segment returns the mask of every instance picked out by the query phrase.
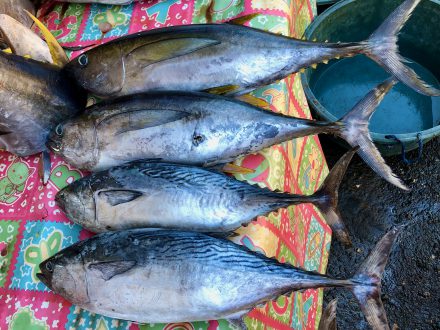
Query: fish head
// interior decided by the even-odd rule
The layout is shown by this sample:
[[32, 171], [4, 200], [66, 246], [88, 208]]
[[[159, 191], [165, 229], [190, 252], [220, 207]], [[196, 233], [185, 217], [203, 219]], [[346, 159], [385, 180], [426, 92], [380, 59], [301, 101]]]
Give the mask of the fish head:
[[78, 244], [74, 245], [61, 251], [39, 264], [40, 271], [37, 275], [38, 279], [50, 289], [56, 293], [59, 294], [74, 304], [83, 305], [89, 301], [87, 290], [87, 285], [86, 272], [82, 257], [79, 251]]
[[58, 192], [55, 197], [55, 200], [57, 204], [65, 213], [70, 220], [92, 231], [96, 232], [98, 231], [95, 225], [96, 221], [96, 214], [95, 210], [96, 208], [94, 200], [94, 193], [87, 178], [84, 178], [73, 183], [67, 186]]
[[59, 124], [52, 130], [47, 139], [46, 146], [56, 154], [60, 155], [71, 165], [81, 169], [92, 169], [98, 160], [98, 149], [96, 146], [97, 140], [95, 127], [93, 121], [79, 117], [73, 120]]
[[124, 60], [119, 45], [110, 43], [105, 45], [99, 46], [80, 55], [71, 61], [65, 66], [65, 70], [84, 88], [92, 93], [102, 97], [107, 97], [114, 96], [123, 89], [125, 78], [125, 71]]

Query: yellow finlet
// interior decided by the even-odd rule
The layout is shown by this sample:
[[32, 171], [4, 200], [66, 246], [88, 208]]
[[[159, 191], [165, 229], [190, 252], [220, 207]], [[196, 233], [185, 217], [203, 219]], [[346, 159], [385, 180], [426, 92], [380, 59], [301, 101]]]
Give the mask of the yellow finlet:
[[222, 86], [211, 88], [204, 91], [210, 93], [212, 94], [221, 95], [227, 94], [238, 90], [239, 90], [240, 86], [236, 85], [224, 85], [226, 86]]
[[12, 54], [12, 49], [10, 48], [5, 48], [7, 49], [3, 49], [3, 52], [10, 54]]
[[317, 68], [317, 64], [315, 63], [310, 66], [314, 69], [316, 69]]
[[242, 101], [252, 105], [258, 107], [266, 109], [270, 109], [270, 104], [266, 101], [254, 96], [250, 94], [246, 94], [244, 95], [236, 96], [235, 98]]
[[229, 174], [241, 174], [245, 175], [246, 174], [251, 174], [255, 172], [255, 170], [240, 166], [232, 163], [227, 163], [222, 169], [222, 171]]
[[38, 27], [43, 35], [49, 48], [54, 64], [60, 67], [62, 67], [69, 62], [68, 58], [65, 52], [57, 40], [46, 27], [46, 26], [33, 15], [26, 10], [24, 11], [28, 14]]

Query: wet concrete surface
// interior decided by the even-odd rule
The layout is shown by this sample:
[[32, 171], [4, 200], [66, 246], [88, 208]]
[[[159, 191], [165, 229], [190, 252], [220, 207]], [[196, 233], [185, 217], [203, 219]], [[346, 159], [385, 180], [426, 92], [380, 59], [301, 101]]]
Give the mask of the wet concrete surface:
[[[402, 163], [400, 156], [386, 158], [387, 162], [393, 170], [411, 189], [410, 193], [400, 190], [378, 177], [362, 161], [358, 156], [353, 159], [340, 190], [340, 210], [350, 233], [354, 246], [348, 249], [336, 241], [332, 242], [328, 271], [330, 275], [343, 278], [352, 275], [380, 238], [392, 227], [400, 224], [413, 223], [405, 228], [396, 242], [386, 268], [382, 282], [382, 297], [391, 329], [395, 324], [399, 329], [410, 330], [440, 329], [440, 138], [426, 144], [422, 160], [417, 164], [408, 166]], [[362, 314], [358, 305], [352, 294], [346, 290], [334, 289], [325, 291], [325, 304], [338, 297], [337, 317], [338, 329], [370, 329]], [[346, 151], [327, 137], [320, 137], [330, 167]], [[408, 158], [417, 157], [417, 152], [410, 152]]]

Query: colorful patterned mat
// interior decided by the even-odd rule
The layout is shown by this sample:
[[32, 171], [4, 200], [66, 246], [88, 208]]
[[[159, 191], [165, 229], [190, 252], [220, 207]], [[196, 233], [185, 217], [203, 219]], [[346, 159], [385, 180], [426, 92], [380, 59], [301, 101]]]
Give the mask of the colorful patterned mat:
[[[57, 207], [54, 202], [54, 196], [58, 190], [82, 176], [81, 172], [72, 168], [56, 157], [52, 157], [52, 170], [49, 185], [43, 186], [39, 178], [40, 156], [34, 156], [21, 159], [4, 152], [0, 156], [0, 220], [0, 260], [0, 329], [183, 329], [228, 329], [232, 326], [226, 321], [217, 321], [160, 325], [140, 325], [124, 321], [120, 321], [92, 314], [73, 306], [61, 297], [50, 292], [35, 276], [40, 262], [65, 247], [92, 234], [71, 223]], [[63, 45], [71, 47], [93, 45], [124, 34], [171, 25], [206, 22], [205, 15], [209, 0], [177, 0], [155, 1], [149, 0], [126, 6], [46, 4], [40, 13], [45, 12], [44, 20]], [[239, 230], [240, 235], [233, 240], [279, 260], [320, 272], [325, 272], [331, 238], [331, 231], [315, 208], [310, 205], [301, 205], [275, 212]], [[238, 160], [237, 163], [257, 170], [254, 174], [236, 177], [248, 182], [287, 192], [309, 194], [316, 190], [328, 172], [317, 137], [308, 137], [279, 145]], [[215, 0], [213, 18], [217, 22], [252, 13], [262, 13], [248, 24], [253, 27], [300, 38], [315, 12], [315, 5], [308, 0]], [[322, 302], [322, 290], [309, 290], [279, 299], [249, 313], [245, 320], [250, 329], [316, 329], [320, 318]], [[295, 116], [311, 118], [301, 86], [299, 76], [293, 75], [287, 79], [258, 90], [252, 94], [269, 102], [273, 111]], [[103, 35], [102, 30], [111, 25], [111, 31]], [[79, 55], [77, 50], [72, 56]]]

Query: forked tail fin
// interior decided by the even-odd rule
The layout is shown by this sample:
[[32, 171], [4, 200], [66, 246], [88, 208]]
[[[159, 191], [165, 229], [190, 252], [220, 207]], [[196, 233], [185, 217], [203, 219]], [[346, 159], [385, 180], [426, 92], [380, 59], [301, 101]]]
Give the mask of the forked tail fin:
[[363, 43], [366, 47], [359, 51], [372, 59], [384, 68], [388, 72], [394, 76], [400, 81], [406, 85], [420, 93], [430, 96], [440, 96], [440, 90], [433, 87], [422, 81], [415, 71], [403, 63], [407, 62], [399, 53], [397, 42], [397, 38], [400, 31], [411, 15], [414, 10], [421, 0], [406, 0], [400, 6], [396, 8], [371, 36]]
[[337, 304], [337, 299], [334, 299], [328, 304], [322, 314], [318, 329], [319, 330], [337, 330], [336, 314]]
[[383, 330], [389, 330], [388, 322], [381, 298], [381, 281], [383, 272], [386, 265], [394, 242], [401, 228], [394, 228], [383, 236], [350, 281], [354, 284], [351, 289], [357, 299], [366, 318], [372, 329]]
[[317, 206], [323, 214], [326, 221], [331, 228], [337, 239], [344, 243], [346, 245], [351, 245], [351, 241], [340, 213], [338, 207], [339, 188], [346, 171], [351, 160], [358, 148], [354, 148], [342, 156], [334, 166], [317, 192], [312, 196], [313, 204]]
[[388, 92], [397, 82], [394, 78], [390, 78], [377, 86], [371, 91], [358, 103], [354, 107], [349, 113], [339, 120], [336, 124], [339, 124], [339, 130], [335, 133], [342, 138], [353, 147], [359, 147], [358, 155], [379, 175], [392, 184], [404, 190], [409, 190], [392, 171], [383, 158], [371, 139], [368, 128], [370, 118], [380, 103]]

